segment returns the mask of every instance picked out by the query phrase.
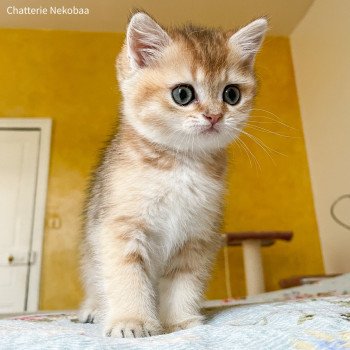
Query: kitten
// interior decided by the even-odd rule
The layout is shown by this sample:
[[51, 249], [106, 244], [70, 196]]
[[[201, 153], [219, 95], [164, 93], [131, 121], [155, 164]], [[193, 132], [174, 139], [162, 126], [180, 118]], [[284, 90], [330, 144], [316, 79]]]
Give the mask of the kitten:
[[118, 79], [123, 96], [123, 112], [118, 134], [113, 137], [95, 174], [86, 210], [86, 223], [83, 247], [82, 267], [86, 298], [81, 307], [80, 318], [81, 322], [93, 322], [96, 317], [101, 318], [106, 336], [121, 337], [143, 337], [192, 327], [203, 323], [200, 308], [203, 292], [212, 262], [221, 242], [219, 231], [224, 187], [226, 147], [238, 135], [249, 114], [256, 87], [253, 66], [255, 56], [262, 42], [268, 24], [264, 18], [258, 19], [236, 32], [229, 32], [188, 26], [178, 29], [165, 30], [145, 13], [139, 12], [132, 16], [127, 29], [126, 42], [117, 62]]

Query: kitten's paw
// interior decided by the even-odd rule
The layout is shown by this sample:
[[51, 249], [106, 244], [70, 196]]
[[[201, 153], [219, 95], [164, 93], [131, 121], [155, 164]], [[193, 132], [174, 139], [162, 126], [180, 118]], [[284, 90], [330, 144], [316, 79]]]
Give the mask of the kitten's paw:
[[82, 309], [81, 311], [80, 309], [78, 316], [79, 322], [84, 323], [94, 323], [96, 322], [97, 310], [93, 309]]
[[96, 322], [97, 315], [98, 311], [97, 303], [94, 302], [87, 298], [81, 306], [78, 315], [79, 322], [84, 323], [92, 323]]
[[166, 325], [165, 328], [168, 334], [169, 333], [170, 333], [178, 331], [183, 330], [197, 326], [201, 325], [203, 324], [203, 320], [202, 316], [200, 316], [193, 319], [192, 319], [176, 323], [170, 325]]
[[131, 338], [148, 337], [161, 334], [162, 332], [161, 326], [157, 323], [152, 321], [146, 321], [131, 319], [124, 319], [107, 324], [104, 329], [104, 335], [108, 337], [125, 338]]

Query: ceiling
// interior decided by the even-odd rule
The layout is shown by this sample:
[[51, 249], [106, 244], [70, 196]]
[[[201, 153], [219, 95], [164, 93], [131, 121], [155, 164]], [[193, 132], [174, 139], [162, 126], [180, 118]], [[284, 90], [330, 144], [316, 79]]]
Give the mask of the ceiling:
[[[146, 10], [161, 23], [165, 25], [177, 24], [191, 21], [196, 24], [211, 26], [220, 26], [227, 29], [240, 26], [259, 16], [266, 15], [270, 18], [270, 34], [288, 36], [307, 12], [313, 0], [187, 0], [1, 0], [0, 17], [0, 28], [20, 28], [43, 29], [74, 30], [100, 32], [123, 32], [130, 12], [134, 8], [140, 8]], [[62, 7], [74, 7], [89, 8], [89, 15], [14, 15], [7, 14], [7, 6], [39, 8], [41, 6], [49, 10], [51, 6]]]

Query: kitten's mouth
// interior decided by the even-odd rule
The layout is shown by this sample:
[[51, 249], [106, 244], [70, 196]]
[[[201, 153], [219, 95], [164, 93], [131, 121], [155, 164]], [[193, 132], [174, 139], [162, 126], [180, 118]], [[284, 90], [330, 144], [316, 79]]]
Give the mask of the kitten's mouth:
[[219, 130], [216, 129], [214, 125], [211, 125], [211, 126], [205, 129], [200, 132], [202, 134], [212, 134], [219, 133]]

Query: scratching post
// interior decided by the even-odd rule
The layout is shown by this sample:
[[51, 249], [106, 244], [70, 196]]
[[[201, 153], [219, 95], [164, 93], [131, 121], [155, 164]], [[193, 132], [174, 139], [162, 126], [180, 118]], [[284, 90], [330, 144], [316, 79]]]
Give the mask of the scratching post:
[[261, 244], [260, 240], [246, 240], [242, 242], [244, 263], [246, 282], [247, 295], [250, 296], [256, 295], [265, 292], [265, 287], [263, 269], [262, 259], [261, 252]]

